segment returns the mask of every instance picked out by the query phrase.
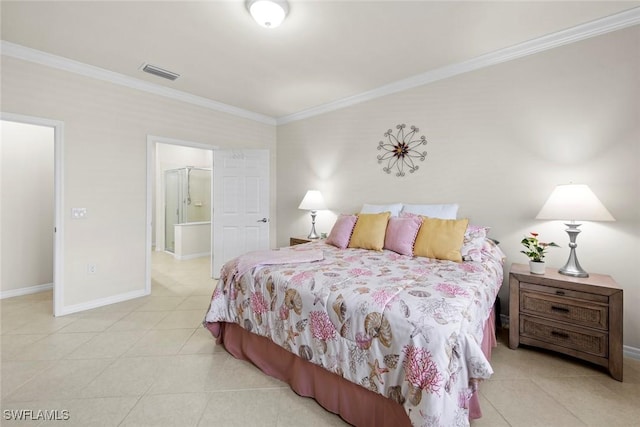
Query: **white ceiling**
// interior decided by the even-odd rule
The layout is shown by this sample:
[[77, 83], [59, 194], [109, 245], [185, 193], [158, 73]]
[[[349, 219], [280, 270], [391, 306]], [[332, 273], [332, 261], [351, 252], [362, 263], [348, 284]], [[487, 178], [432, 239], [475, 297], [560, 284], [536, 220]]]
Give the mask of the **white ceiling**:
[[[263, 29], [250, 18], [242, 0], [192, 2], [188, 1], [1, 1], [1, 30], [2, 40], [64, 57], [257, 113], [276, 118], [360, 94], [397, 81], [457, 63], [638, 6], [639, 1], [467, 1], [312, 1], [290, 0], [290, 12], [284, 23], [276, 29]], [[138, 69], [145, 62], [179, 73], [181, 77], [173, 82], [144, 73]]]

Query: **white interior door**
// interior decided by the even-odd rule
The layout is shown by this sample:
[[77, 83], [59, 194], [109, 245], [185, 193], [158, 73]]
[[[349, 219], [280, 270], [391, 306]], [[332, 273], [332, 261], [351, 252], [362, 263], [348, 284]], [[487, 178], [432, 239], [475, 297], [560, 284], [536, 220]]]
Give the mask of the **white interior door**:
[[227, 261], [246, 252], [269, 248], [269, 150], [214, 150], [213, 180], [212, 251], [212, 276], [218, 278], [221, 267]]

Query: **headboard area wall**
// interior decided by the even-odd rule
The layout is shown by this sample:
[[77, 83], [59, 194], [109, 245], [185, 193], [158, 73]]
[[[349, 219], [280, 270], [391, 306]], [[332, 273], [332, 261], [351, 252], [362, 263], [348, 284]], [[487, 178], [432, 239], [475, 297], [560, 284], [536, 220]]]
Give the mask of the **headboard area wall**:
[[[296, 209], [308, 189], [321, 190], [329, 210], [317, 212], [316, 227], [318, 233], [329, 232], [338, 214], [358, 212], [364, 203], [459, 203], [458, 218], [469, 218], [470, 224], [492, 226], [489, 236], [499, 240], [507, 257], [506, 270], [512, 262], [525, 263], [528, 259], [518, 252], [521, 238], [533, 230], [545, 240], [559, 243], [563, 248], [551, 251], [545, 260], [550, 267], [562, 267], [568, 256], [568, 240], [563, 222], [534, 220], [555, 185], [572, 182], [587, 184], [617, 220], [609, 223], [585, 222], [578, 244], [580, 262], [587, 271], [611, 275], [625, 290], [625, 307], [640, 305], [640, 292], [636, 272], [640, 242], [640, 86], [640, 58], [637, 54], [640, 26], [636, 26], [464, 74], [332, 112], [277, 126], [277, 246], [287, 245], [291, 236], [307, 236], [311, 224], [308, 212]], [[378, 145], [387, 130], [403, 123], [417, 126], [428, 142], [418, 148], [427, 152], [426, 160], [417, 162], [419, 169], [402, 177], [385, 173], [377, 159]], [[625, 310], [624, 344], [627, 354], [636, 352], [640, 358], [640, 329], [640, 312]], [[500, 297], [508, 302], [504, 285]]]

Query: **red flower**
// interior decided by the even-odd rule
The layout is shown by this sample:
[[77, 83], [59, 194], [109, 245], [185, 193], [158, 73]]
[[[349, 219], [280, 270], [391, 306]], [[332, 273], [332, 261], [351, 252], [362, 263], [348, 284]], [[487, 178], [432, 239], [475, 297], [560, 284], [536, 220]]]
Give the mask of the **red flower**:
[[521, 244], [527, 249], [520, 252], [526, 255], [531, 261], [538, 262], [542, 262], [546, 255], [546, 251], [548, 247], [558, 247], [560, 246], [553, 242], [545, 243], [547, 242], [540, 242], [537, 237], [539, 234], [531, 232], [531, 237], [526, 237], [521, 240]]

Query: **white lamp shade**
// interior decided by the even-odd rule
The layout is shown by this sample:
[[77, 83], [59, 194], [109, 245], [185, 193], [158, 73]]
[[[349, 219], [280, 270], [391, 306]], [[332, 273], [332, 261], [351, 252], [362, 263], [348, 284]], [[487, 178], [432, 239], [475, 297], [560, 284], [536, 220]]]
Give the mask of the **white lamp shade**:
[[251, 15], [258, 24], [267, 28], [273, 28], [277, 27], [282, 23], [288, 12], [288, 3], [283, 0], [247, 0], [247, 7]]
[[308, 190], [298, 208], [304, 210], [309, 210], [313, 211], [326, 209], [325, 201], [322, 195], [319, 191], [315, 190]]
[[588, 186], [581, 184], [567, 184], [565, 185], [558, 185], [551, 194], [536, 217], [536, 219], [580, 221], [616, 221], [610, 213]]

